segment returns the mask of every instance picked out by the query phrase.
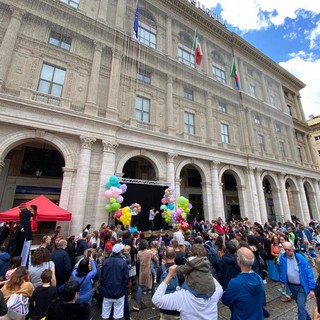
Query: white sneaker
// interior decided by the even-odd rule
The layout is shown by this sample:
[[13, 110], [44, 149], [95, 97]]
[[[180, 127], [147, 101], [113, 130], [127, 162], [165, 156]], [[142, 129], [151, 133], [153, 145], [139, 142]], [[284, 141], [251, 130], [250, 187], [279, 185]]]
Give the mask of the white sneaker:
[[267, 280], [265, 278], [263, 281], [264, 284], [267, 284]]

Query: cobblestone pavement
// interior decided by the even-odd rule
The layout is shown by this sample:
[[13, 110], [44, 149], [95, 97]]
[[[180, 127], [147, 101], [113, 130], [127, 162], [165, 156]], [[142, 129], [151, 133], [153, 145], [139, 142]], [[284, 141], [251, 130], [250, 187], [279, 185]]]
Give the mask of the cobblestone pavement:
[[[280, 299], [283, 295], [278, 290], [280, 287], [279, 283], [268, 280], [268, 282], [266, 285], [266, 297], [267, 303], [266, 308], [271, 315], [269, 319], [286, 320], [293, 320], [297, 319], [297, 310], [295, 301], [289, 302], [281, 302]], [[131, 315], [132, 319], [137, 320], [159, 320], [159, 311], [156, 309], [152, 310], [151, 296], [149, 293], [144, 295], [142, 300], [143, 304], [142, 308], [139, 312], [131, 311]], [[221, 302], [219, 302], [218, 309], [219, 320], [225, 320], [230, 319], [230, 313], [229, 308], [225, 307]], [[100, 308], [94, 301], [92, 309], [92, 320], [101, 320], [100, 312]], [[315, 301], [309, 298], [307, 305], [310, 316], [312, 317]], [[130, 308], [132, 307], [133, 301], [130, 301]]]

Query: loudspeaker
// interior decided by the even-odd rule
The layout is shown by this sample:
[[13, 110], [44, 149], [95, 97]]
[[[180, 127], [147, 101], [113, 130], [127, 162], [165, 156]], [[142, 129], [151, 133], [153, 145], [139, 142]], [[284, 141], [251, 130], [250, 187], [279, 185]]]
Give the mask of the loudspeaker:
[[137, 215], [132, 215], [131, 220], [131, 226], [135, 227], [139, 226], [138, 225], [139, 216]]

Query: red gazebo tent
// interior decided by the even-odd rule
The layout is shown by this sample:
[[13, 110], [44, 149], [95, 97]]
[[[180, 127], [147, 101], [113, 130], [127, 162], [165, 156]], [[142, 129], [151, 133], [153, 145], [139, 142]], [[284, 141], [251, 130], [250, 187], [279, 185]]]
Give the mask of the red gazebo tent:
[[[26, 202], [28, 209], [32, 205], [37, 205], [38, 209], [37, 210], [38, 215], [37, 216], [37, 221], [70, 221], [72, 214], [68, 211], [60, 207], [55, 204], [50, 200], [43, 195], [41, 195], [27, 202]], [[15, 221], [19, 221], [19, 213], [20, 211], [18, 206], [0, 213], [0, 221], [4, 222]]]

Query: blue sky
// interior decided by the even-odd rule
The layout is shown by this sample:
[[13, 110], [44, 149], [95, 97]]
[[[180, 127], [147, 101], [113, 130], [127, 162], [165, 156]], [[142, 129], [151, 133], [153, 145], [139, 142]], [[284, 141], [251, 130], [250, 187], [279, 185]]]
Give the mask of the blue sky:
[[297, 77], [306, 84], [306, 88], [301, 90], [302, 102], [304, 108], [306, 119], [310, 115], [320, 115], [320, 0], [243, 0], [239, 1], [233, 0], [200, 0], [200, 3], [213, 10], [215, 13], [220, 15], [225, 21], [229, 30], [235, 32], [279, 64]]

